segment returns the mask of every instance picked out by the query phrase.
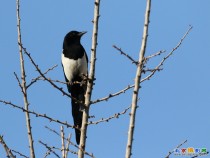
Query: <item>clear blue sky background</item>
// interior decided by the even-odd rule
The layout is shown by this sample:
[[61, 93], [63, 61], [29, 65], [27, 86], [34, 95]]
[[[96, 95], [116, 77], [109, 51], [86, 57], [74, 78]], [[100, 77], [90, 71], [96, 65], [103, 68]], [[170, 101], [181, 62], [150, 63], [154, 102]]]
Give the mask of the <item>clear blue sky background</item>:
[[[187, 138], [188, 142], [182, 147], [205, 147], [210, 150], [210, 122], [209, 92], [210, 86], [209, 62], [210, 52], [210, 18], [210, 0], [194, 1], [179, 0], [154, 0], [152, 5], [148, 44], [146, 54], [151, 54], [163, 49], [169, 52], [179, 41], [191, 24], [194, 28], [181, 46], [169, 60], [164, 64], [164, 70], [156, 74], [151, 80], [144, 83], [140, 92], [141, 99], [137, 113], [134, 144], [133, 149], [133, 158], [161, 158]], [[135, 76], [136, 67], [111, 47], [114, 43], [137, 60], [140, 47], [143, 27], [146, 0], [142, 1], [136, 0], [128, 1], [105, 0], [101, 2], [97, 56], [96, 82], [92, 98], [96, 99], [117, 91], [132, 83]], [[47, 0], [25, 1], [21, 0], [22, 33], [23, 43], [43, 71], [58, 63], [57, 69], [47, 75], [53, 79], [64, 80], [60, 58], [63, 38], [69, 30], [89, 31], [81, 40], [90, 58], [91, 37], [92, 33], [93, 1], [55, 1]], [[16, 1], [2, 0], [0, 7], [0, 48], [1, 52], [0, 65], [0, 99], [11, 101], [23, 107], [22, 95], [15, 78], [13, 72], [20, 74], [19, 58], [17, 40], [16, 15]], [[97, 158], [124, 158], [127, 139], [127, 132], [130, 115], [126, 114], [118, 119], [112, 120], [108, 123], [88, 126], [87, 152], [93, 152]], [[31, 105], [30, 109], [41, 113], [45, 113], [57, 119], [72, 122], [70, 99], [64, 96], [47, 83], [40, 81], [31, 87], [28, 92], [29, 101]], [[16, 109], [0, 104], [0, 134], [4, 134], [4, 139], [11, 148], [29, 155], [27, 136], [24, 113]], [[49, 145], [60, 147], [60, 138], [45, 129], [45, 125], [59, 131], [60, 125], [38, 118], [31, 116], [37, 158], [43, 157], [47, 149], [37, 142], [41, 140]], [[131, 102], [132, 90], [110, 101], [91, 106], [90, 114], [95, 116], [95, 120], [108, 117], [113, 114], [124, 110]], [[38, 75], [34, 68], [26, 57], [25, 61], [28, 82]], [[151, 68], [158, 64], [162, 57], [159, 57], [150, 61], [148, 65]], [[72, 133], [72, 141], [75, 141], [74, 130], [65, 128], [65, 134]], [[0, 158], [6, 157], [1, 145], [0, 147]], [[170, 158], [176, 158], [173, 154]]]

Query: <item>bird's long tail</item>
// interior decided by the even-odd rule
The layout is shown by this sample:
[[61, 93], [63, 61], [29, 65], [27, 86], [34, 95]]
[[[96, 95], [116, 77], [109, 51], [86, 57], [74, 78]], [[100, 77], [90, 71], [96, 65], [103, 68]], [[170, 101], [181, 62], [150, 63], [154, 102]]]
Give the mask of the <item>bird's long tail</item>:
[[71, 87], [71, 96], [76, 99], [71, 99], [72, 101], [72, 114], [74, 121], [74, 127], [75, 125], [79, 129], [75, 129], [76, 139], [77, 144], [81, 143], [80, 142], [80, 139], [81, 131], [79, 130], [81, 128], [82, 123], [82, 119], [83, 113], [82, 108], [84, 107], [83, 103], [84, 105], [84, 98], [85, 100], [84, 96], [85, 92], [84, 87], [83, 87], [78, 84], [76, 84]]

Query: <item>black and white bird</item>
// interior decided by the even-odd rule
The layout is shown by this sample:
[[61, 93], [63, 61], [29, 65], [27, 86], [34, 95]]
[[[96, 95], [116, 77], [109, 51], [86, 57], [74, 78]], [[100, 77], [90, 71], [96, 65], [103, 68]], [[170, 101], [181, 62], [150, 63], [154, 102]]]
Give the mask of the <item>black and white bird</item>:
[[[83, 47], [80, 42], [81, 37], [87, 32], [70, 31], [72, 32], [67, 33], [65, 37], [64, 38], [63, 45], [63, 49], [61, 57], [64, 74], [66, 82], [68, 82], [67, 86], [68, 90], [71, 95], [73, 99], [71, 99], [72, 107], [72, 114], [74, 122], [74, 124], [77, 128], [81, 128], [82, 122], [82, 117], [83, 113], [82, 109], [84, 109], [84, 103], [85, 97], [84, 97], [86, 90], [86, 86], [87, 88], [86, 82], [83, 82], [88, 70], [88, 58], [84, 48]], [[78, 145], [80, 142], [80, 137], [81, 133], [79, 129], [75, 129], [76, 137], [76, 141]], [[79, 84], [82, 82], [83, 83], [84, 84]]]

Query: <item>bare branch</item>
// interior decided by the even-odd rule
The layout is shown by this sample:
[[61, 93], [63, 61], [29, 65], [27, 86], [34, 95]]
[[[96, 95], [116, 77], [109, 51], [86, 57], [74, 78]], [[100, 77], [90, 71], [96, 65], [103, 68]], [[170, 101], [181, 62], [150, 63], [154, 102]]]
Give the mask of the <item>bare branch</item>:
[[[205, 156], [203, 154], [200, 154], [196, 155], [190, 158], [196, 158], [201, 156]], [[205, 155], [208, 155], [209, 153], [209, 151], [207, 151]]]
[[128, 138], [126, 150], [126, 154], [125, 156], [126, 158], [130, 158], [132, 153], [131, 154], [133, 142], [133, 137], [135, 124], [135, 120], [137, 105], [139, 89], [139, 85], [141, 80], [142, 70], [143, 70], [145, 54], [147, 43], [148, 31], [150, 14], [151, 4], [151, 0], [147, 0], [147, 5], [145, 14], [145, 18], [143, 34], [142, 42], [141, 47], [139, 54], [139, 59], [138, 63], [139, 63], [137, 68], [135, 80], [135, 84], [133, 93], [131, 109], [130, 118], [129, 128], [128, 133]]
[[122, 112], [116, 113], [108, 118], [103, 119], [105, 118], [103, 118], [99, 120], [94, 122], [92, 121], [91, 120], [88, 124], [90, 125], [91, 124], [98, 124], [102, 122], [108, 122], [112, 119], [116, 118], [120, 118], [118, 117], [124, 114], [129, 110], [131, 106], [129, 106], [129, 107], [123, 110]]
[[[49, 128], [51, 127], [45, 126], [45, 128], [49, 130], [51, 132], [52, 132], [58, 136], [61, 137], [61, 136], [56, 130]], [[67, 138], [64, 137], [64, 139], [72, 145], [77, 148], [79, 148], [79, 146], [78, 146], [72, 142], [71, 141], [69, 142]]]
[[20, 156], [25, 158], [29, 158], [29, 157], [17, 151], [12, 149], [12, 151]]
[[17, 81], [22, 93], [24, 94], [24, 91], [20, 81], [17, 74], [14, 72], [15, 77]]
[[[25, 110], [26, 123], [28, 135], [29, 146], [30, 152], [30, 156], [31, 158], [35, 158], [35, 154], [34, 149], [33, 139], [31, 127], [30, 115], [29, 114], [27, 111], [29, 110], [29, 104], [27, 94], [26, 81], [26, 77], [24, 64], [24, 60], [23, 56], [22, 47], [19, 46], [20, 63], [21, 71], [22, 87], [21, 89], [23, 94]], [[22, 44], [21, 34], [20, 17], [20, 4], [19, 0], [16, 0], [17, 14], [17, 25], [18, 39], [18, 43]], [[20, 82], [19, 83], [20, 85]]]
[[181, 39], [179, 43], [178, 43], [176, 47], [173, 48], [169, 54], [165, 57], [163, 59], [156, 68], [156, 69], [163, 65], [163, 64], [166, 60], [167, 59], [173, 54], [173, 52], [179, 48], [183, 41], [189, 33], [193, 27], [191, 25], [190, 27]]
[[[54, 80], [50, 78], [47, 78], [47, 80], [51, 80], [50, 81], [59, 83], [67, 85], [68, 84], [70, 83], [68, 82], [66, 82], [58, 80]], [[78, 84], [83, 85], [84, 83], [84, 81], [81, 82], [75, 81], [70, 84], [74, 85], [72, 84]], [[36, 79], [39, 80], [46, 81], [46, 79], [45, 79], [41, 77], [42, 78]]]
[[59, 90], [62, 94], [71, 98], [72, 98], [71, 95], [64, 91], [63, 88], [59, 87], [46, 77], [42, 71], [40, 70], [38, 66], [33, 59], [30, 54], [30, 53], [27, 52], [26, 47], [25, 49], [21, 43], [19, 43], [19, 45], [23, 50], [26, 55], [27, 55], [31, 62], [34, 66], [42, 78], [43, 78], [47, 81], [55, 88]]
[[44, 158], [45, 158], [51, 154], [51, 151], [49, 150], [47, 150], [44, 156]]
[[167, 52], [164, 50], [160, 50], [160, 51], [154, 54], [150, 55], [146, 57], [145, 56], [145, 61], [147, 61], [152, 58], [157, 56], [162, 55], [160, 54]]
[[[48, 78], [46, 79], [53, 81], [51, 82], [55, 82], [67, 85], [68, 84], [70, 83], [58, 80], [54, 80], [50, 78]], [[40, 78], [37, 80], [41, 80], [45, 81], [45, 79], [44, 78]], [[75, 82], [78, 84], [80, 84], [80, 82]], [[75, 83], [74, 81], [73, 84]]]
[[65, 138], [64, 129], [62, 125], [61, 128], [61, 141], [62, 147], [61, 145], [62, 153], [62, 158], [65, 158], [65, 154], [66, 156], [65, 151], [65, 145], [64, 136]]
[[68, 156], [69, 147], [70, 145], [71, 135], [70, 133], [67, 139], [66, 148], [65, 158], [69, 157]]
[[38, 72], [44, 80], [48, 81], [48, 83], [49, 83], [55, 88], [60, 91], [63, 95], [67, 96], [76, 101], [82, 104], [84, 103], [80, 101], [73, 97], [68, 93], [64, 91], [62, 87], [59, 87], [55, 84], [54, 83], [52, 80], [47, 78], [44, 74], [39, 68], [38, 66], [33, 59], [30, 54], [30, 53], [27, 52], [26, 47], [25, 49], [21, 43], [19, 43], [20, 46], [23, 50], [26, 55], [27, 55], [31, 62], [34, 66]]
[[15, 154], [14, 156], [11, 150], [7, 145], [4, 140], [2, 135], [0, 135], [0, 144], [2, 144], [6, 153], [6, 154], [8, 158], [13, 157], [11, 158], [16, 158]]
[[120, 52], [120, 54], [124, 55], [126, 57], [131, 61], [133, 62], [131, 63], [135, 63], [133, 64], [138, 65], [138, 61], [134, 60], [131, 56], [122, 51], [123, 50], [115, 45], [113, 45], [114, 48]]
[[[53, 149], [58, 150], [62, 152], [62, 149], [58, 148], [54, 146], [50, 146], [45, 143], [44, 143], [41, 141], [38, 142], [40, 143], [48, 149], [47, 154], [46, 152], [45, 156], [50, 154], [49, 153], [49, 152], [54, 154], [56, 157], [60, 158], [60, 156], [54, 151], [55, 150]], [[67, 150], [67, 151], [72, 153], [73, 154], [77, 155], [78, 153], [74, 151], [70, 150]]]
[[[60, 157], [54, 150], [54, 149], [57, 150], [62, 151], [63, 149], [58, 148], [54, 146], [50, 146], [45, 143], [44, 143], [41, 141], [38, 142], [40, 143], [46, 147], [49, 151], [55, 155], [55, 156], [60, 158]], [[78, 153], [74, 151], [67, 149], [69, 150], [65, 150], [73, 154], [78, 155]], [[87, 154], [85, 154], [93, 158], [95, 158], [93, 155]]]
[[[103, 101], [107, 101], [111, 98], [119, 95], [124, 93], [128, 90], [134, 87], [134, 83], [133, 85], [129, 85], [125, 88], [117, 92], [110, 94], [105, 97], [98, 99], [97, 99], [93, 101], [91, 101], [91, 104], [95, 104]], [[163, 70], [159, 67], [162, 65], [159, 65], [153, 69], [147, 69], [143, 71], [150, 71], [151, 73], [146, 77], [141, 80], [140, 83], [146, 81], [144, 80], [149, 80], [155, 73], [157, 71]]]
[[164, 61], [172, 55], [174, 51], [178, 49], [182, 43], [183, 41], [187, 36], [192, 29], [193, 27], [190, 25], [188, 30], [187, 31], [184, 35], [176, 46], [176, 47], [173, 48], [169, 54], [165, 57], [163, 59], [160, 63], [159, 65], [161, 65], [159, 66], [163, 65]]
[[[71, 145], [74, 146], [75, 148], [80, 149], [81, 148], [71, 141], [70, 141], [70, 139], [64, 137], [65, 140], [67, 141], [67, 143], [70, 143]], [[61, 137], [61, 135], [56, 131], [54, 129], [51, 129], [50, 127], [47, 126], [44, 127], [50, 131], [56, 134], [57, 136]], [[89, 152], [83, 151], [85, 155], [91, 156], [90, 157], [94, 157], [93, 153], [88, 153]], [[65, 150], [68, 151], [68, 150]], [[66, 149], [67, 149], [67, 148]]]
[[67, 128], [69, 127], [74, 128], [78, 128], [74, 126], [69, 124], [68, 122], [63, 122], [59, 120], [53, 118], [45, 114], [40, 114], [33, 111], [27, 110], [22, 107], [19, 106], [7, 101], [0, 100], [0, 102], [4, 103], [5, 105], [9, 105], [13, 107], [23, 111], [24, 112], [25, 112], [35, 115], [37, 117], [41, 117], [47, 119], [51, 122], [55, 122], [66, 126]]
[[161, 61], [153, 70], [152, 72], [151, 70], [151, 72], [148, 76], [141, 80], [141, 82], [144, 82], [145, 80], [149, 80], [156, 72], [160, 70], [160, 68], [164, 63], [173, 53], [173, 52], [179, 48], [183, 41], [189, 33], [193, 27], [191, 25], [190, 27], [181, 39], [177, 45], [177, 46], [172, 49], [171, 52], [169, 52], [167, 56], [164, 57]]
[[80, 148], [78, 152], [78, 158], [84, 158], [84, 152], [82, 151], [85, 151], [86, 140], [87, 136], [86, 137], [88, 123], [89, 113], [89, 109], [91, 102], [91, 97], [94, 83], [93, 82], [95, 78], [95, 74], [96, 56], [97, 41], [98, 35], [98, 28], [99, 14], [100, 0], [95, 0], [94, 11], [93, 27], [92, 40], [91, 52], [90, 69], [88, 77], [87, 88], [85, 96], [85, 107], [86, 107], [83, 113], [83, 116], [81, 129], [80, 144]]
[[152, 68], [146, 68], [148, 69], [144, 69], [143, 72], [144, 73], [156, 71], [160, 71], [164, 69], [162, 68], [156, 68], [150, 69]]
[[126, 92], [128, 90], [134, 87], [134, 85], [130, 85], [132, 86], [128, 85], [127, 87], [115, 93], [111, 94], [108, 95], [108, 96], [92, 101], [91, 100], [91, 104], [93, 104], [103, 101], [107, 101], [111, 98], [119, 95]]
[[[171, 150], [165, 158], [169, 158], [169, 157], [173, 152], [174, 154], [174, 150], [175, 149]], [[179, 148], [180, 147], [188, 141], [186, 140], [184, 141], [177, 146], [176, 148]]]
[[45, 143], [44, 143], [41, 141], [39, 141], [39, 143], [46, 147], [46, 148], [58, 158], [60, 158], [60, 156], [54, 151], [52, 147], [50, 147]]
[[[43, 77], [41, 76], [39, 76], [35, 78], [31, 80], [31, 82], [27, 85], [27, 89], [28, 88], [31, 86], [40, 79]], [[43, 73], [43, 75], [45, 75], [50, 71], [51, 71], [59, 65], [54, 65], [54, 66], [50, 68]]]
[[[109, 94], [108, 96], [92, 101], [91, 100], [91, 104], [95, 104], [103, 101], [107, 101], [111, 98], [119, 95], [126, 92], [128, 90], [134, 87], [134, 83], [133, 85], [129, 85], [125, 88], [119, 91], [112, 94]], [[147, 69], [142, 71], [145, 72], [151, 72], [151, 73], [140, 81], [140, 83], [141, 83], [145, 81], [150, 79], [155, 73], [156, 72], [162, 70], [162, 68], [159, 68], [164, 64], [162, 63], [166, 60], [162, 61], [161, 62], [161, 63], [157, 65], [154, 69]], [[160, 51], [156, 53], [145, 58], [147, 60], [151, 58], [161, 54], [165, 52], [166, 51]]]

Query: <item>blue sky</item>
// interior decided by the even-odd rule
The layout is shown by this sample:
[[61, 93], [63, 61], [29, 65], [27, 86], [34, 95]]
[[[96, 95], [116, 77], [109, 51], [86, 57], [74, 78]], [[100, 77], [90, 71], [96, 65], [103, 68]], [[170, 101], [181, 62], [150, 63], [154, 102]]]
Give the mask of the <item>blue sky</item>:
[[[177, 44], [191, 24], [194, 28], [180, 47], [163, 66], [164, 70], [158, 73], [150, 80], [141, 85], [139, 107], [137, 113], [133, 153], [133, 158], [140, 158], [163, 157], [185, 139], [189, 141], [182, 147], [205, 147], [210, 150], [210, 145], [209, 102], [210, 76], [209, 72], [210, 32], [209, 8], [210, 4], [208, 0], [199, 1], [193, 0], [189, 1], [177, 0], [161, 0], [152, 2], [151, 19], [146, 56], [163, 49], [168, 52]], [[92, 98], [96, 99], [118, 91], [132, 83], [135, 76], [136, 67], [123, 57], [112, 47], [113, 43], [137, 60], [141, 42], [146, 1], [115, 1], [107, 0], [101, 2], [97, 56], [96, 81]], [[93, 11], [93, 2], [80, 0], [74, 1], [38, 1], [21, 1], [22, 35], [24, 45], [43, 71], [58, 63], [58, 68], [48, 74], [49, 78], [64, 80], [60, 59], [63, 39], [66, 33], [72, 30], [89, 31], [82, 39], [82, 43], [90, 57]], [[20, 74], [19, 58], [17, 40], [16, 15], [16, 5], [15, 1], [2, 0], [0, 7], [0, 17], [1, 21], [0, 30], [0, 47], [1, 51], [0, 66], [0, 99], [11, 101], [19, 105], [23, 106], [23, 98], [15, 78], [13, 72]], [[87, 151], [92, 152], [98, 158], [105, 158], [109, 157], [118, 158], [124, 157], [127, 140], [127, 132], [130, 115], [126, 114], [118, 119], [112, 120], [108, 123], [88, 126]], [[45, 113], [58, 119], [72, 123], [70, 99], [64, 96], [45, 82], [40, 81], [32, 86], [28, 92], [30, 108], [40, 113]], [[0, 104], [0, 134], [4, 134], [4, 139], [11, 148], [28, 155], [28, 143], [26, 135], [25, 117], [24, 113], [13, 108]], [[31, 117], [37, 157], [43, 157], [47, 149], [37, 142], [40, 140], [56, 147], [60, 147], [60, 138], [45, 129], [45, 125], [59, 131], [60, 125], [33, 116]], [[128, 92], [118, 97], [91, 107], [90, 114], [95, 116], [95, 120], [108, 117], [123, 110], [131, 104], [132, 90]], [[27, 78], [28, 82], [38, 74], [27, 58], [25, 59]], [[162, 57], [157, 57], [147, 64], [150, 69], [159, 63]], [[74, 130], [65, 128], [65, 134], [72, 133], [72, 141], [74, 141]], [[0, 158], [6, 157], [2, 147], [0, 147]], [[171, 158], [177, 157], [172, 154]]]

